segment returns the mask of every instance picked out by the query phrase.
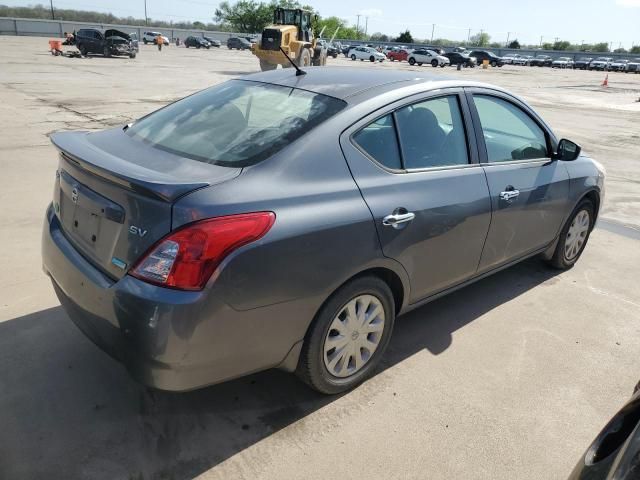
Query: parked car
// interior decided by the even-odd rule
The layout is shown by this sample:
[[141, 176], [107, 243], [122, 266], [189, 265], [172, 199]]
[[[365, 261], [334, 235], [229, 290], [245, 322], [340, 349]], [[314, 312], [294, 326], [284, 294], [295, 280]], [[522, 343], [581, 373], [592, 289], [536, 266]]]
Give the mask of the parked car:
[[375, 48], [369, 47], [360, 46], [360, 47], [353, 48], [350, 50], [348, 55], [353, 61], [358, 60], [365, 61], [363, 60], [368, 60], [372, 62], [378, 61], [379, 62], [383, 62], [386, 58], [386, 56], [380, 52], [378, 52]]
[[189, 36], [184, 40], [184, 44], [186, 48], [194, 47], [198, 49], [203, 48], [210, 49], [210, 44], [207, 40], [202, 37], [194, 36]]
[[396, 46], [386, 46], [382, 49], [382, 53], [383, 53], [388, 56], [389, 53], [398, 50], [398, 47]]
[[450, 52], [443, 55], [449, 59], [451, 65], [454, 66], [460, 64], [464, 67], [469, 67], [474, 68], [477, 63], [476, 58], [463, 53], [457, 52]]
[[136, 58], [137, 50], [128, 34], [119, 30], [109, 29], [102, 32], [96, 29], [80, 29], [76, 32], [75, 39], [76, 45], [82, 56], [85, 56], [91, 53], [104, 55], [105, 57], [116, 56], [128, 56], [131, 58]]
[[559, 57], [552, 61], [552, 63], [551, 67], [554, 68], [560, 68], [564, 69], [569, 68], [573, 68], [574, 64], [573, 60], [569, 57]]
[[521, 56], [519, 55], [521, 54], [507, 54], [502, 57], [504, 65], [505, 64], [514, 64], [514, 61]]
[[353, 48], [355, 48], [355, 46], [352, 46], [348, 44], [343, 44], [341, 49], [341, 53], [347, 58], [348, 58], [349, 51]]
[[593, 58], [591, 57], [582, 57], [575, 61], [574, 66], [575, 69], [579, 69], [584, 70], [588, 69], [590, 64], [593, 60]]
[[610, 71], [618, 72], [622, 72], [626, 70], [627, 65], [630, 61], [627, 59], [616, 59], [611, 62], [610, 67], [609, 66]]
[[525, 102], [498, 87], [409, 71], [339, 67], [308, 69], [303, 77], [277, 70], [231, 80], [174, 102], [128, 125], [97, 132], [57, 132], [50, 136], [59, 153], [52, 200], [46, 211], [42, 240], [42, 265], [70, 319], [101, 348], [122, 361], [137, 380], [160, 390], [189, 390], [273, 367], [295, 372], [318, 392], [337, 393], [352, 388], [373, 374], [389, 343], [395, 318], [442, 295], [527, 258], [543, 255], [555, 268], [570, 269], [581, 256], [597, 218], [604, 189], [604, 169], [567, 139], [560, 140]]
[[531, 59], [529, 63], [530, 66], [535, 67], [550, 67], [552, 66], [553, 58], [548, 55], [537, 55], [537, 56]]
[[169, 38], [163, 35], [159, 32], [149, 31], [143, 33], [143, 42], [145, 45], [149, 43], [154, 44], [156, 44], [158, 36], [161, 36], [163, 40], [164, 45], [169, 45]]
[[412, 51], [408, 57], [408, 64], [413, 65], [417, 64], [420, 66], [426, 63], [430, 64], [434, 67], [444, 67], [450, 64], [450, 62], [448, 58], [430, 50], [420, 48]]
[[516, 65], [529, 66], [531, 61], [534, 57], [530, 55], [525, 55], [517, 57], [513, 60], [513, 64]]
[[615, 414], [579, 459], [568, 480], [637, 480], [640, 476], [640, 382], [635, 388], [630, 400]]
[[483, 63], [484, 60], [488, 60], [489, 64], [493, 67], [503, 67], [504, 63], [503, 59], [492, 52], [484, 50], [472, 50], [469, 55], [475, 57], [479, 65]]
[[589, 64], [589, 70], [597, 70], [608, 71], [611, 64], [613, 60], [611, 57], [598, 57]]
[[391, 61], [407, 61], [409, 55], [409, 51], [404, 49], [396, 49], [398, 50], [394, 50], [390, 51], [387, 55], [387, 58]]
[[248, 50], [251, 49], [251, 44], [246, 38], [234, 37], [230, 37], [227, 41], [227, 45], [228, 49]]
[[462, 47], [458, 46], [460, 47], [455, 47], [453, 50], [453, 52], [460, 53], [462, 53], [466, 51], [467, 49], [466, 47]]
[[204, 38], [208, 43], [209, 41], [210, 46], [218, 48], [222, 47], [221, 46], [221, 42], [218, 40], [211, 37], [204, 36], [201, 38]]
[[625, 72], [626, 73], [632, 72], [637, 74], [640, 73], [640, 58], [635, 58], [637, 59], [630, 60], [626, 67]]

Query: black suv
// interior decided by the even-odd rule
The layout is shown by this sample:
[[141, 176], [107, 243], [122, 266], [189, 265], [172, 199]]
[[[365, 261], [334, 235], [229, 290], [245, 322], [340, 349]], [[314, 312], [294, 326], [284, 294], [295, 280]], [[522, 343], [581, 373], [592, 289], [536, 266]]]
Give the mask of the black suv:
[[587, 57], [582, 57], [580, 58], [574, 62], [574, 68], [576, 69], [587, 70], [593, 58]]
[[535, 57], [530, 60], [530, 66], [531, 66], [546, 67], [544, 66], [551, 67], [553, 62], [553, 58], [547, 55], [540, 55]]
[[465, 53], [457, 52], [450, 52], [442, 55], [446, 57], [450, 60], [450, 65], [454, 66], [459, 64], [466, 68], [467, 66], [472, 68], [476, 66], [477, 62], [476, 58]]
[[76, 46], [84, 57], [89, 53], [93, 53], [102, 54], [107, 57], [114, 55], [125, 55], [135, 59], [136, 53], [136, 49], [131, 38], [128, 34], [118, 30], [113, 29], [109, 29], [102, 32], [96, 29], [81, 29], [76, 32], [75, 38]]
[[196, 49], [205, 48], [209, 49], [210, 47], [210, 43], [202, 37], [190, 36], [185, 39], [184, 44], [186, 48], [193, 47], [198, 48]]
[[490, 65], [493, 67], [502, 67], [504, 64], [503, 59], [495, 54], [495, 53], [483, 50], [474, 50], [468, 53], [470, 57], [475, 57], [478, 65], [482, 64], [484, 60], [488, 60]]
[[231, 37], [227, 40], [227, 47], [230, 49], [237, 49], [241, 50], [250, 49], [251, 47], [251, 43], [247, 40], [245, 38]]

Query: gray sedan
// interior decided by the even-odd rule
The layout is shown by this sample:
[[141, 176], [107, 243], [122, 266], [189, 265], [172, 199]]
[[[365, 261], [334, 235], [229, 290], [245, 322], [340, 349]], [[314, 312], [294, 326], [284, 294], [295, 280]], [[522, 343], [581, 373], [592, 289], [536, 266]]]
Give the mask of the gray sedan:
[[419, 73], [346, 68], [308, 68], [306, 75], [296, 75], [293, 68], [266, 72], [223, 83], [171, 104], [127, 126], [99, 132], [67, 132], [51, 135], [60, 155], [52, 203], [46, 213], [43, 236], [43, 266], [71, 320], [97, 345], [124, 363], [137, 380], [165, 391], [193, 389], [273, 367], [293, 372], [318, 391], [335, 394], [353, 387], [372, 375], [391, 337], [395, 318], [438, 297], [536, 254], [556, 268], [571, 268], [583, 252], [604, 198], [604, 169], [582, 153], [578, 144], [557, 139], [546, 123], [520, 99], [497, 87]]

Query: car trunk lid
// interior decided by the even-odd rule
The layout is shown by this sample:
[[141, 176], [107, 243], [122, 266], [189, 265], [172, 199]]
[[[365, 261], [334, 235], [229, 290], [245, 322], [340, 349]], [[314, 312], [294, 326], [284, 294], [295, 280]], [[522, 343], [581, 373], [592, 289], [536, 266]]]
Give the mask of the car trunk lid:
[[182, 196], [195, 190], [224, 182], [238, 176], [242, 169], [217, 166], [196, 161], [153, 148], [141, 141], [131, 138], [121, 128], [96, 133], [68, 132], [53, 134], [51, 140], [61, 153], [54, 194], [54, 206], [65, 236], [71, 241], [81, 254], [102, 271], [115, 278], [121, 278], [148, 248], [171, 231], [171, 215], [173, 203]]

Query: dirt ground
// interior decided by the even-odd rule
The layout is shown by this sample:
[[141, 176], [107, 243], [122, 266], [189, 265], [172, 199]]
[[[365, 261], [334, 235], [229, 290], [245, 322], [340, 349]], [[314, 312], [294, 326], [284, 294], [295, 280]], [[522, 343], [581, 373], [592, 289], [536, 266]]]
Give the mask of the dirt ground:
[[524, 97], [554, 128], [558, 135], [574, 140], [608, 169], [606, 201], [601, 219], [580, 262], [569, 272], [554, 272], [532, 259], [399, 318], [381, 373], [354, 391], [338, 397], [319, 396], [284, 372], [270, 371], [187, 394], [153, 393], [130, 380], [124, 369], [96, 348], [67, 319], [41, 269], [39, 245], [44, 212], [50, 200], [57, 159], [47, 134], [64, 129], [100, 129], [125, 123], [199, 89], [258, 69], [258, 61], [248, 52], [185, 49], [171, 46], [160, 51], [143, 45], [137, 59], [91, 57], [84, 60], [50, 56], [46, 38], [0, 37], [0, 169], [3, 187], [0, 191], [0, 466], [1, 479], [277, 479], [375, 478], [564, 479], [607, 419], [625, 402], [639, 378], [640, 326], [640, 102], [640, 75], [609, 73], [609, 88], [600, 87], [605, 73], [508, 66], [491, 70], [417, 67], [394, 63], [374, 64], [329, 58], [329, 67], [426, 69], [433, 74], [471, 78], [502, 86]]

